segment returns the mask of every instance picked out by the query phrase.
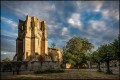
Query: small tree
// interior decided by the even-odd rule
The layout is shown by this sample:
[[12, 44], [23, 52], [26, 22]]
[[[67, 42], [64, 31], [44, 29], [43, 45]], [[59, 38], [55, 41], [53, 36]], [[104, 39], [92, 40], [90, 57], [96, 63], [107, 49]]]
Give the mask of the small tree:
[[116, 60], [120, 61], [120, 34], [117, 39], [114, 40], [111, 44], [112, 51], [111, 51], [113, 54], [114, 60]]
[[[120, 34], [119, 34], [117, 39], [116, 39], [111, 43], [112, 49], [111, 48], [113, 55], [115, 61], [116, 59], [119, 63], [119, 73], [120, 71]], [[119, 74], [119, 79], [120, 77], [120, 72]]]
[[106, 62], [107, 68], [107, 73], [111, 73], [110, 68], [109, 69], [110, 62], [113, 58], [113, 56], [111, 52], [112, 48], [111, 50], [111, 45], [109, 44], [104, 44], [106, 45], [101, 45], [98, 49], [99, 53], [101, 53], [101, 57], [103, 62]]
[[102, 61], [102, 58], [100, 52], [96, 50], [97, 51], [95, 51], [91, 54], [91, 58], [92, 62], [94, 62], [98, 64], [98, 71], [101, 71], [101, 69], [100, 65]]
[[51, 48], [55, 48], [56, 46], [57, 45], [53, 42], [52, 44], [51, 42]]

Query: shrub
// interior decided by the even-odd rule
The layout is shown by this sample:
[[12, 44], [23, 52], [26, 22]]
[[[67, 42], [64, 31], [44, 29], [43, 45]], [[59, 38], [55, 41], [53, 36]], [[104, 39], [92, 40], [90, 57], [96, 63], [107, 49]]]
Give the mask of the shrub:
[[102, 72], [102, 70], [100, 69], [98, 69], [97, 72]]
[[107, 69], [105, 73], [108, 74], [113, 74], [111, 69], [109, 72]]
[[34, 73], [34, 74], [38, 74], [51, 73], [61, 73], [65, 71], [61, 69], [37, 69], [39, 70], [35, 70]]

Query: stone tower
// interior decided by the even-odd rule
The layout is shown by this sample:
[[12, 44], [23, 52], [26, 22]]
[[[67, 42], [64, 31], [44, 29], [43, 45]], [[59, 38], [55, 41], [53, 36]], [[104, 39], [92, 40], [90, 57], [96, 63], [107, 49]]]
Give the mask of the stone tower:
[[43, 57], [46, 55], [48, 55], [48, 45], [47, 34], [46, 25], [46, 21], [42, 21], [38, 20], [35, 16], [31, 17], [30, 16], [26, 16], [26, 20], [25, 21], [19, 20], [18, 31], [18, 36], [16, 40], [16, 55], [17, 61], [22, 60], [28, 60], [32, 59], [32, 60], [39, 56], [39, 55]]

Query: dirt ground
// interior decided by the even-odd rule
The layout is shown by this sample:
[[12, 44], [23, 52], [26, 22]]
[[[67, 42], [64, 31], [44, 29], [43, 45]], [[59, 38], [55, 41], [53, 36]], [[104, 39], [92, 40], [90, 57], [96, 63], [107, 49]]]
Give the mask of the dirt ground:
[[114, 80], [119, 79], [119, 78], [118, 74], [115, 74], [109, 75], [102, 72], [96, 72], [96, 69], [66, 69], [64, 73], [56, 73], [42, 74], [33, 74], [32, 70], [31, 72], [29, 71], [24, 71], [20, 72], [20, 75], [13, 75], [12, 72], [2, 72], [1, 75], [1, 79], [11, 79], [9, 80], [18, 79], [110, 79]]

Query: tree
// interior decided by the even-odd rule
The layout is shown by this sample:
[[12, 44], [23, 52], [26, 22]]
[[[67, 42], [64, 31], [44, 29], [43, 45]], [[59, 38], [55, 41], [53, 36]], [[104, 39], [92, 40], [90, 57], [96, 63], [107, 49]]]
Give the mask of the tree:
[[65, 63], [69, 63], [75, 65], [77, 65], [78, 67], [79, 63], [81, 63], [81, 64], [86, 62], [86, 58], [85, 54], [90, 51], [93, 47], [94, 46], [90, 43], [89, 42], [86, 38], [82, 39], [84, 38], [76, 37], [74, 37], [68, 41], [67, 44], [63, 49], [63, 55], [64, 53], [63, 58], [63, 62]]
[[115, 39], [111, 44], [112, 50], [113, 56], [114, 54], [114, 59], [120, 61], [120, 34], [117, 39]]
[[102, 61], [102, 57], [101, 53], [97, 50], [95, 51], [91, 54], [91, 61], [98, 64], [98, 71], [101, 71], [100, 65]]
[[111, 52], [112, 51], [111, 46], [110, 44], [103, 44], [105, 45], [101, 45], [98, 49], [98, 52], [101, 53], [101, 57], [103, 62], [106, 62], [107, 68], [107, 73], [110, 73], [111, 72], [109, 66], [110, 61], [113, 59], [113, 56]]
[[6, 62], [12, 61], [11, 60], [11, 59], [7, 57], [8, 58], [6, 58], [1, 61]]
[[[111, 43], [113, 56], [114, 58], [114, 60], [118, 60], [119, 64], [119, 72], [120, 72], [120, 34], [119, 34], [117, 39], [116, 39]], [[120, 73], [119, 73], [119, 77], [120, 77]]]
[[52, 43], [51, 44], [51, 48], [55, 48], [56, 44], [54, 42]]

